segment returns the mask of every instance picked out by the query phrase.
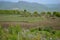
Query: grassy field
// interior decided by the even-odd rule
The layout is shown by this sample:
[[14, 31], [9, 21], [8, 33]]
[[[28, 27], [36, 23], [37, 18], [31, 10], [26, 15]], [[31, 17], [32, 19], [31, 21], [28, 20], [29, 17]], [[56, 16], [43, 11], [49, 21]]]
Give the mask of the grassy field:
[[42, 20], [45, 20], [45, 18], [39, 17], [20, 17], [20, 15], [0, 15], [0, 21], [25, 21], [30, 22], [34, 22]]
[[53, 31], [53, 29], [48, 28], [48, 30], [42, 29], [44, 28], [38, 29], [40, 28], [36, 29], [35, 28], [27, 29], [23, 29], [19, 26], [18, 25], [16, 26], [11, 26], [13, 25], [9, 26], [8, 28], [2, 28], [4, 27], [0, 26], [0, 40], [60, 40], [60, 30]]
[[20, 15], [0, 15], [0, 24], [4, 24], [2, 25], [9, 24], [15, 24], [13, 25], [19, 24], [20, 26], [20, 23], [22, 27], [34, 27], [47, 26], [51, 26], [55, 28], [56, 29], [60, 29], [60, 18], [53, 19], [49, 18], [41, 17], [20, 17]]
[[26, 10], [22, 11], [16, 10], [0, 10], [0, 40], [60, 40], [60, 12], [43, 12], [39, 13], [36, 11], [32, 13], [31, 13]]
[[[0, 40], [60, 40], [60, 18], [57, 18], [57, 19], [45, 18], [45, 17], [20, 17], [20, 15], [0, 15], [0, 25], [3, 24], [2, 26], [0, 26]], [[50, 25], [53, 28], [53, 27], [57, 29], [59, 29], [59, 30], [50, 29]], [[30, 29], [25, 29], [25, 26], [26, 28], [32, 27]], [[42, 28], [39, 27], [43, 26]], [[14, 25], [11, 25], [11, 24], [14, 24]], [[9, 26], [7, 24], [9, 24]], [[21, 27], [23, 27], [21, 28]], [[19, 24], [19, 25], [18, 25]], [[8, 27], [7, 26], [8, 26]], [[47, 26], [47, 27], [46, 26]], [[6, 27], [6, 28], [5, 27]], [[36, 28], [35, 28], [36, 27]], [[46, 28], [45, 28], [46, 27]]]

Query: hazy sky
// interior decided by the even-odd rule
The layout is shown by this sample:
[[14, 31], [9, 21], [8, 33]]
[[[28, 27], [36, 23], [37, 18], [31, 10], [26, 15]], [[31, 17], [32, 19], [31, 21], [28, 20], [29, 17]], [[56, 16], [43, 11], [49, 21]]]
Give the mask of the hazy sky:
[[23, 1], [31, 2], [35, 2], [43, 4], [60, 4], [60, 0], [0, 0], [1, 1], [10, 1], [14, 2]]

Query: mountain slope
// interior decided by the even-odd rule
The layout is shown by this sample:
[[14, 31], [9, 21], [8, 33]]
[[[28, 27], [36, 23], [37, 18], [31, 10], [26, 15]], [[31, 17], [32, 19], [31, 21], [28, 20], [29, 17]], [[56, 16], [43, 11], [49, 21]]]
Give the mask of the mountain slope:
[[46, 4], [47, 7], [49, 7], [49, 10], [52, 11], [56, 11], [60, 12], [60, 4]]
[[7, 9], [15, 9], [24, 10], [25, 9], [31, 12], [36, 11], [40, 12], [43, 11], [60, 11], [59, 9], [60, 7], [59, 5], [56, 7], [55, 8], [56, 4], [53, 8], [53, 6], [48, 4], [49, 5], [45, 5], [36, 3], [31, 3], [22, 1], [16, 2], [12, 2], [0, 1], [0, 9], [4, 9], [2, 10]]

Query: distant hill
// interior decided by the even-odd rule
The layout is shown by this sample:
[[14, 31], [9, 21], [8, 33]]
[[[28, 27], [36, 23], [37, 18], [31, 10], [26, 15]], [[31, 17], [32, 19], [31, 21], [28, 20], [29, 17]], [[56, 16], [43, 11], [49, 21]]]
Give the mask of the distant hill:
[[0, 9], [5, 10], [5, 9], [8, 10], [12, 10], [16, 9], [21, 10], [25, 10], [25, 9], [31, 12], [36, 11], [40, 12], [43, 11], [60, 11], [60, 4], [44, 4], [32, 3], [27, 2], [23, 1], [16, 2], [12, 2], [0, 1]]
[[46, 4], [46, 5], [49, 9], [51, 11], [56, 11], [60, 12], [60, 4]]

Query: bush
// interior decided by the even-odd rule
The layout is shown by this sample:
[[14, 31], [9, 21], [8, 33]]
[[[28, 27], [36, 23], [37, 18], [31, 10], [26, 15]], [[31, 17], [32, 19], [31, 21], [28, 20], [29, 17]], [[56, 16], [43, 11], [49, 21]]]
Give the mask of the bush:
[[[60, 32], [58, 32], [55, 34], [55, 31], [52, 31], [53, 29], [52, 27], [49, 26], [41, 28], [39, 27], [39, 28], [31, 28], [31, 29], [28, 29], [29, 30], [25, 29], [23, 31], [20, 26], [17, 25], [16, 26], [10, 25], [7, 29], [8, 29], [8, 32], [5, 32], [4, 29], [2, 26], [0, 26], [0, 40], [39, 40], [42, 39], [43, 40], [44, 38], [48, 40], [53, 37], [53, 39], [52, 40], [56, 37], [52, 35], [55, 35], [60, 37], [59, 35], [60, 35]], [[51, 35], [51, 33], [50, 32], [52, 32], [53, 34]], [[42, 29], [43, 29], [43, 30]], [[42, 30], [42, 31], [41, 31]]]
[[57, 17], [60, 17], [60, 12], [53, 12], [53, 15]]
[[50, 32], [54, 29], [52, 27], [48, 26], [46, 27], [44, 27], [43, 30], [46, 31]]

